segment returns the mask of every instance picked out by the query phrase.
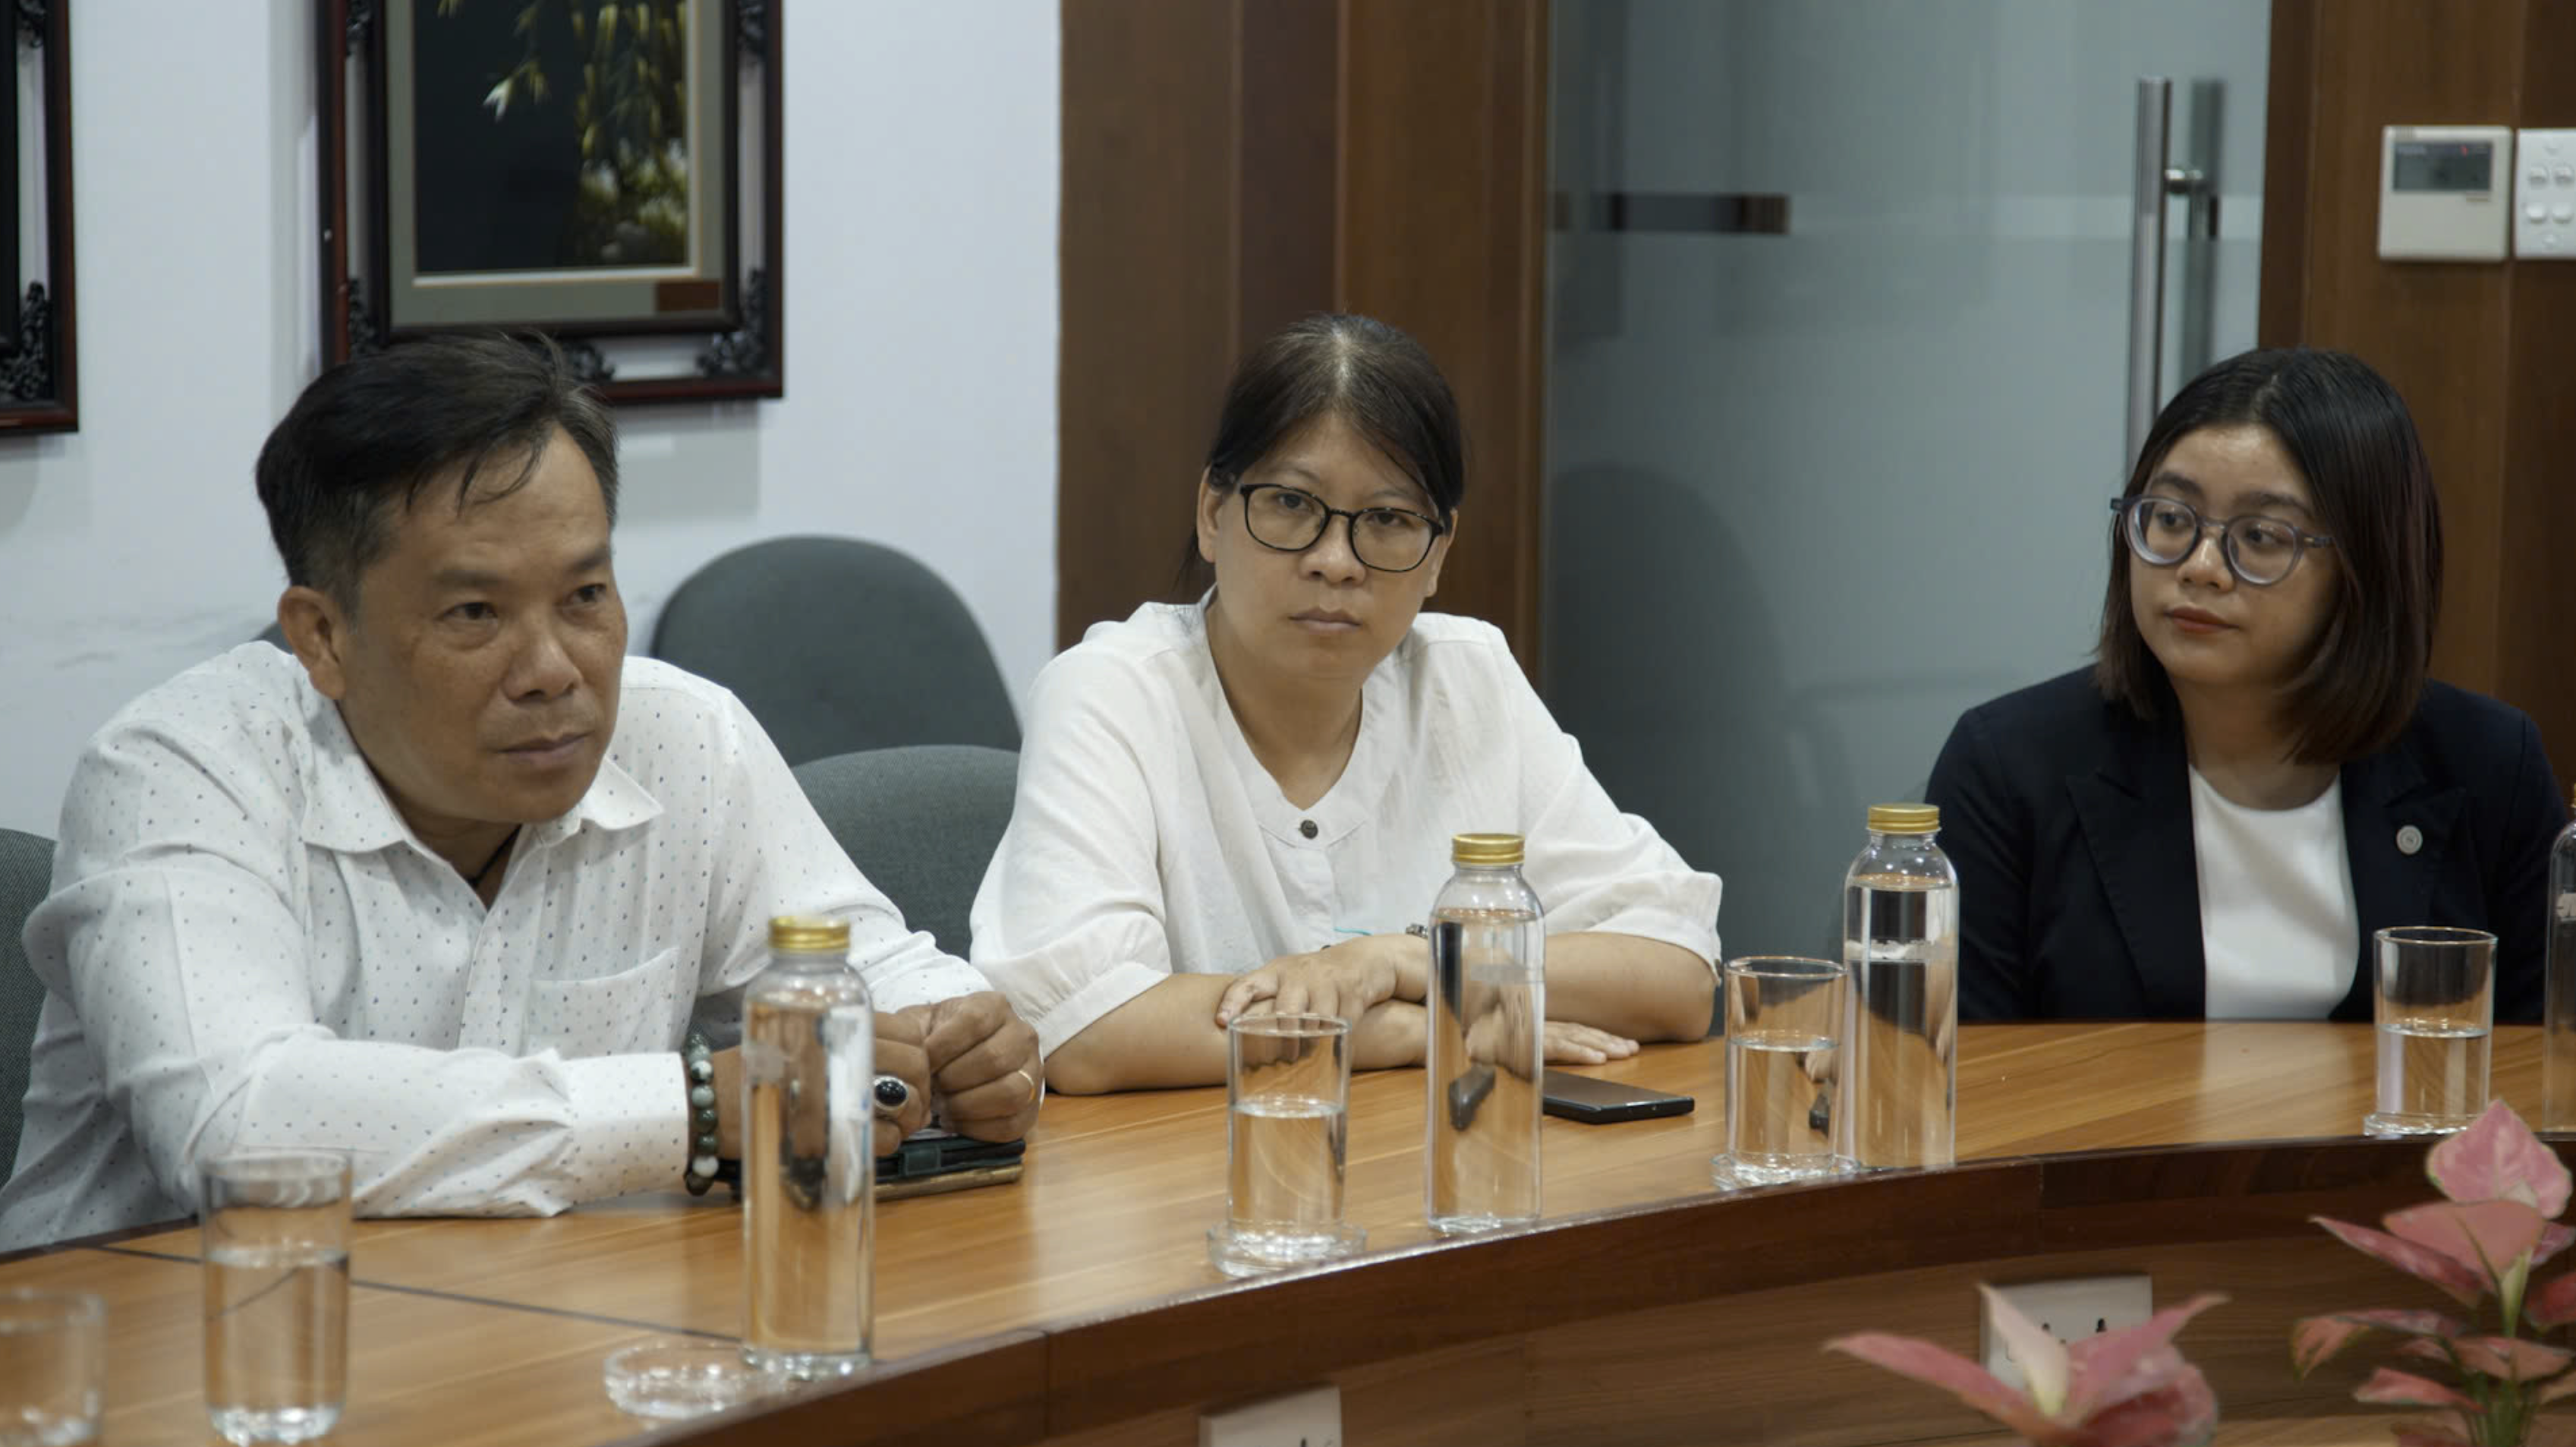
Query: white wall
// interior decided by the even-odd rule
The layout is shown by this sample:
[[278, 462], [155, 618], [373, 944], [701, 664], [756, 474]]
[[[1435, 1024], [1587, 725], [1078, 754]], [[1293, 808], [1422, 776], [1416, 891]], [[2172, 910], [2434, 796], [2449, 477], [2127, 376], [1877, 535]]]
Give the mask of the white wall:
[[[763, 403], [626, 412], [619, 570], [640, 652], [662, 601], [698, 563], [745, 540], [807, 530], [865, 536], [914, 552], [958, 588], [993, 644], [1006, 679], [1022, 690], [1053, 648], [1059, 39], [1054, 4], [828, 0], [785, 11], [787, 398]], [[115, 0], [73, 12], [80, 432], [59, 438], [0, 440], [0, 825], [49, 834], [80, 743], [130, 696], [264, 627], [281, 583], [249, 473], [260, 441], [318, 366], [310, 0]]]

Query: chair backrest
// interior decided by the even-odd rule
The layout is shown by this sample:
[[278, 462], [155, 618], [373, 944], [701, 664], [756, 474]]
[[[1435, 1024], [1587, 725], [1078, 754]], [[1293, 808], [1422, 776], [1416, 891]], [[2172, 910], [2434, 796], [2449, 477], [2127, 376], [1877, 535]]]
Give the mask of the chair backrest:
[[809, 536], [766, 540], [730, 552], [701, 567], [673, 594], [656, 623], [652, 655], [724, 685], [736, 693], [792, 765], [842, 753], [915, 744], [973, 744], [1016, 751], [1020, 736], [1008, 692], [981, 631], [955, 592], [921, 563], [892, 548], [853, 539]]
[[821, 818], [864, 875], [898, 907], [911, 927], [929, 931], [944, 950], [963, 959], [969, 952], [969, 917], [974, 897], [1011, 814], [1018, 766], [1016, 752], [976, 746], [916, 745], [843, 754], [803, 763], [794, 772]]
[[0, 827], [0, 1179], [5, 1179], [15, 1155], [37, 1021], [46, 993], [27, 960], [23, 945], [23, 931], [29, 915], [49, 893], [54, 849], [51, 839]]

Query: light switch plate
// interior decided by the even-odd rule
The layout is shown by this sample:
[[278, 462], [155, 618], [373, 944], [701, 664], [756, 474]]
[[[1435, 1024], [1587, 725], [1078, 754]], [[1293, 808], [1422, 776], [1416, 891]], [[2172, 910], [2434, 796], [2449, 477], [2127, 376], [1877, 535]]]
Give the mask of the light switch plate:
[[2515, 191], [2514, 252], [2519, 260], [2576, 260], [2576, 129], [2523, 129], [2517, 134]]

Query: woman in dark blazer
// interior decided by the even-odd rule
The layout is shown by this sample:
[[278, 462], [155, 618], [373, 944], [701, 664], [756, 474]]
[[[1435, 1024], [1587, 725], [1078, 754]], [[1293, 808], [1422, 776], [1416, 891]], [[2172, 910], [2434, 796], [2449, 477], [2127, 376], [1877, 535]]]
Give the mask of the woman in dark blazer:
[[2405, 404], [2365, 363], [2342, 353], [2287, 349], [2240, 354], [2194, 380], [2163, 410], [2112, 513], [2110, 571], [2095, 665], [1989, 702], [1963, 715], [1941, 753], [1927, 790], [1961, 881], [1960, 997], [1965, 1018], [2370, 1018], [2372, 933], [2385, 925], [2428, 924], [2483, 928], [2497, 934], [2496, 1018], [2530, 1022], [2540, 1013], [2548, 851], [2567, 818], [2535, 725], [2511, 706], [2425, 679], [2441, 588], [2440, 508]]

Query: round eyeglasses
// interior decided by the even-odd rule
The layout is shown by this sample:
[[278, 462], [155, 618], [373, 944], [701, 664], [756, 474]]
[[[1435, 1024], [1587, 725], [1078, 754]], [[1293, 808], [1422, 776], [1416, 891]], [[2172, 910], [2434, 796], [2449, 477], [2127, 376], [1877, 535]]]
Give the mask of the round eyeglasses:
[[1247, 529], [1255, 541], [1278, 552], [1300, 553], [1319, 543], [1335, 518], [1347, 519], [1351, 552], [1363, 565], [1380, 572], [1407, 572], [1421, 565], [1447, 524], [1408, 509], [1382, 506], [1354, 510], [1334, 508], [1312, 493], [1283, 484], [1261, 483], [1240, 487]]
[[2123, 533], [2132, 551], [2141, 561], [2160, 568], [2179, 565], [2196, 549], [2210, 528], [2221, 530], [2222, 555], [2233, 574], [2245, 583], [2263, 587], [2280, 582], [2296, 567], [2306, 547], [2333, 547], [2332, 537], [2308, 533], [2279, 518], [2252, 514], [2229, 518], [2205, 518], [2189, 504], [2167, 496], [2141, 495], [2111, 501], [2111, 510], [2123, 518]]

